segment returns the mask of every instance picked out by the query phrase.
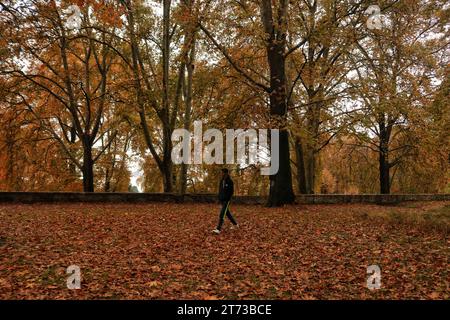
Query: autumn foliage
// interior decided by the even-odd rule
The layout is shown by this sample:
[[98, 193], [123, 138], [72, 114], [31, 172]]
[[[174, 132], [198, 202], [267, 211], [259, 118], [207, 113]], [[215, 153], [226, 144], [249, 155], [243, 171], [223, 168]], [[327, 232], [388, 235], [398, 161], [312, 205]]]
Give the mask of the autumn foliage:
[[[241, 225], [240, 229], [232, 231], [227, 223], [219, 236], [209, 232], [216, 221], [218, 208], [214, 205], [153, 203], [144, 205], [106, 204], [0, 205], [0, 299], [345, 299], [449, 299], [448, 258], [449, 206], [445, 201], [407, 204], [393, 207], [372, 205], [316, 205], [269, 208], [258, 206], [233, 205], [232, 209]], [[367, 267], [374, 264], [381, 267], [381, 289], [372, 291], [367, 288]], [[79, 265], [82, 277], [80, 290], [68, 290], [66, 268], [71, 265]]]
[[[242, 195], [266, 195], [273, 206], [293, 202], [293, 193], [432, 193], [448, 191], [449, 113], [448, 7], [445, 0], [419, 1], [379, 1], [380, 27], [372, 28], [371, 21], [377, 17], [366, 11], [373, 2], [340, 0], [274, 1], [234, 1], [212, 0], [152, 1], [130, 0], [118, 1], [80, 0], [48, 1], [1, 1], [0, 23], [0, 191], [128, 191], [133, 183], [148, 192], [214, 192], [218, 167], [203, 165], [174, 165], [171, 160], [173, 130], [180, 128], [191, 130], [194, 121], [201, 120], [207, 128], [277, 128], [281, 130], [280, 171], [268, 178], [257, 176], [258, 166], [230, 165]], [[75, 27], [66, 24], [75, 5], [80, 10], [79, 25]]]

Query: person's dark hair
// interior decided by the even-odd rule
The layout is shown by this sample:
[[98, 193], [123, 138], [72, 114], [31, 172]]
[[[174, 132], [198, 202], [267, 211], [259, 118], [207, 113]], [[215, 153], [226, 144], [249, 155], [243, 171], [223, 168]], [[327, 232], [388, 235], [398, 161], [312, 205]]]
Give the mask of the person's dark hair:
[[222, 173], [227, 173], [228, 175], [229, 171], [227, 168], [223, 168], [221, 169]]

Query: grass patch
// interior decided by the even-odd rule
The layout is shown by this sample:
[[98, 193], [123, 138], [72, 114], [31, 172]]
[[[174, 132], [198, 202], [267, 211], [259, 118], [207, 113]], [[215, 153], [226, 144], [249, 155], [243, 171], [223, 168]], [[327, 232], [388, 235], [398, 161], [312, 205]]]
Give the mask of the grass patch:
[[57, 271], [59, 271], [57, 267], [55, 266], [51, 266], [48, 268], [41, 274], [40, 279], [41, 284], [48, 286], [48, 285], [61, 287], [65, 282], [63, 276]]
[[397, 208], [382, 212], [372, 212], [369, 216], [374, 217], [382, 218], [391, 224], [404, 224], [413, 225], [417, 227], [429, 229], [441, 232], [447, 235], [450, 233], [450, 205], [443, 205], [436, 208], [425, 208], [417, 209], [417, 207]]

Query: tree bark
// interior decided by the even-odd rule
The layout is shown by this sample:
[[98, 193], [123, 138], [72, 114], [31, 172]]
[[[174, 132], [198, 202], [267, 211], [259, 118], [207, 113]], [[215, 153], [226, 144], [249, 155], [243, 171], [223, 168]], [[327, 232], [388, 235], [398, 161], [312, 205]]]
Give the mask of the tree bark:
[[389, 148], [390, 136], [392, 128], [392, 125], [389, 125], [389, 121], [386, 121], [386, 117], [384, 113], [380, 113], [378, 122], [379, 128], [379, 171], [380, 193], [383, 194], [390, 194], [390, 173], [389, 152]]
[[306, 150], [305, 168], [306, 190], [305, 194], [314, 194], [314, 190], [316, 174], [316, 155], [313, 149], [311, 147]]
[[92, 146], [90, 143], [90, 139], [88, 136], [83, 138], [83, 148], [83, 191], [86, 192], [94, 192], [94, 170], [93, 172], [94, 162], [92, 156]]
[[169, 93], [169, 87], [170, 43], [170, 22], [171, 0], [163, 0], [163, 40], [162, 57], [163, 79], [162, 78], [163, 90], [162, 100], [163, 108], [162, 112], [163, 132], [163, 165], [162, 167], [164, 192], [172, 192], [173, 186], [172, 168], [173, 168], [171, 160], [172, 142], [171, 137], [172, 131], [170, 127], [169, 112], [170, 108]]
[[270, 113], [271, 119], [280, 131], [279, 142], [279, 169], [277, 173], [270, 176], [270, 182], [269, 197], [267, 202], [267, 206], [278, 206], [293, 203], [295, 198], [292, 186], [292, 180], [290, 162], [289, 137], [289, 133], [286, 127], [287, 105], [287, 83], [285, 69], [286, 29], [287, 6], [288, 4], [286, 0], [280, 0], [279, 6], [276, 15], [278, 23], [274, 23], [271, 0], [264, 0], [261, 4], [261, 16], [267, 39], [266, 46], [267, 56], [270, 73]]
[[296, 157], [297, 163], [297, 184], [299, 193], [303, 194], [307, 194], [307, 183], [305, 173], [305, 164], [304, 160], [303, 147], [301, 142], [298, 138], [295, 142]]
[[379, 154], [379, 166], [380, 186], [380, 193], [383, 194], [389, 194], [390, 192], [390, 167], [385, 153], [381, 152]]
[[111, 188], [111, 176], [109, 172], [109, 170], [107, 167], [105, 174], [105, 179], [104, 192], [110, 192]]

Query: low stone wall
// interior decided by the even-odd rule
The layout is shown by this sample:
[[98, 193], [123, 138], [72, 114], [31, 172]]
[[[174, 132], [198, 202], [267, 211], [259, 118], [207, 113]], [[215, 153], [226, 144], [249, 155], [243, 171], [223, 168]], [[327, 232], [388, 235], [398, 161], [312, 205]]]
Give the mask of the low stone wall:
[[[157, 202], [190, 203], [213, 203], [217, 201], [217, 196], [213, 194], [184, 194], [186, 195], [163, 193], [83, 193], [61, 192], [0, 192], [0, 203], [41, 203], [64, 202], [127, 202], [134, 203]], [[450, 201], [450, 194], [394, 194], [390, 195], [374, 194], [349, 195], [333, 194], [318, 194], [316, 195], [296, 195], [296, 202], [299, 204], [334, 204], [357, 203], [392, 204], [408, 201]], [[236, 196], [232, 202], [242, 204], [264, 204], [266, 201], [266, 197], [252, 196]]]

